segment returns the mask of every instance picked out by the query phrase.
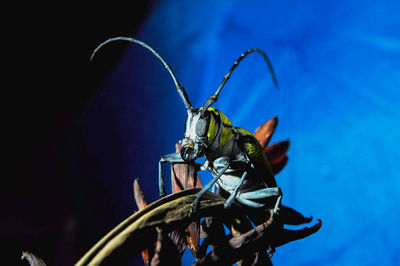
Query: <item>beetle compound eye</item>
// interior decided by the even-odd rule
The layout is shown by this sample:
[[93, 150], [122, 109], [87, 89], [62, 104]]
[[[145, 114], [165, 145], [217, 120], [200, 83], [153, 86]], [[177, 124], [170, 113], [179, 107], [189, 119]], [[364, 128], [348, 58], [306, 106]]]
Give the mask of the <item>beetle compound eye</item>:
[[195, 131], [197, 136], [202, 137], [206, 137], [209, 129], [210, 121], [210, 115], [208, 112], [201, 116], [196, 123]]
[[206, 119], [199, 119], [196, 124], [196, 135], [202, 137], [207, 135], [209, 125], [209, 121]]

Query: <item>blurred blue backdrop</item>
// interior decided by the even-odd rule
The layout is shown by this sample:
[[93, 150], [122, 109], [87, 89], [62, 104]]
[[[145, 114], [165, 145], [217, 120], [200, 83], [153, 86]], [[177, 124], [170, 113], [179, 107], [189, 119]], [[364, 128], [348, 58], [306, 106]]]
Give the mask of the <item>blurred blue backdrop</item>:
[[[135, 38], [143, 40], [158, 50], [169, 63], [188, 94], [194, 106], [201, 106], [210, 94], [214, 92], [231, 65], [242, 52], [255, 46], [266, 51], [272, 61], [280, 86], [280, 90], [275, 90], [265, 62], [256, 54], [249, 55], [235, 71], [214, 106], [226, 114], [235, 125], [254, 131], [261, 123], [274, 116], [279, 116], [279, 125], [271, 142], [287, 139], [291, 141], [288, 166], [276, 177], [284, 192], [284, 204], [323, 220], [323, 227], [316, 235], [278, 248], [273, 258], [274, 265], [394, 265], [400, 262], [399, 228], [400, 176], [398, 169], [399, 158], [400, 114], [400, 22], [398, 1], [293, 1], [187, 1], [165, 0], [156, 2], [146, 21]], [[83, 131], [84, 154], [80, 160], [81, 164], [91, 165], [77, 182], [88, 183], [81, 188], [100, 189], [103, 196], [100, 204], [86, 200], [79, 204], [88, 221], [103, 219], [92, 228], [93, 241], [135, 210], [131, 185], [134, 178], [139, 178], [149, 202], [157, 199], [157, 165], [160, 155], [174, 152], [174, 145], [183, 135], [186, 112], [168, 73], [157, 59], [145, 49], [131, 45], [118, 65], [112, 66], [98, 93], [88, 104], [80, 120]], [[185, 255], [184, 266], [192, 262]], [[203, 182], [207, 182], [208, 176], [203, 176]]]

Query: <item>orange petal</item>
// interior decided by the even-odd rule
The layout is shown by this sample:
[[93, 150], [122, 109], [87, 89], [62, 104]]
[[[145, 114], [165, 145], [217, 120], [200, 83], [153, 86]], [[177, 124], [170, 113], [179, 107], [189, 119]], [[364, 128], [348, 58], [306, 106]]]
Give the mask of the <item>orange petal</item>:
[[278, 119], [277, 117], [273, 117], [273, 118], [267, 121], [257, 128], [255, 132], [255, 136], [261, 145], [263, 149], [267, 146], [276, 128], [278, 123]]

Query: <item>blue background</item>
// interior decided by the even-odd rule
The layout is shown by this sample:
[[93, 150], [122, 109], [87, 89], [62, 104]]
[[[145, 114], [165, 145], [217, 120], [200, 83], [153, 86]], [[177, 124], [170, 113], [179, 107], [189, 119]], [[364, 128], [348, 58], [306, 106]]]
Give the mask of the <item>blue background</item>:
[[[400, 262], [399, 228], [400, 176], [398, 169], [399, 158], [400, 114], [400, 29], [399, 6], [397, 1], [220, 1], [186, 1], [166, 0], [156, 2], [140, 30], [134, 37], [143, 40], [159, 51], [172, 67], [196, 108], [202, 106], [209, 95], [214, 92], [237, 57], [248, 48], [257, 47], [266, 51], [272, 61], [280, 87], [279, 91], [274, 89], [266, 64], [258, 54], [250, 54], [237, 68], [224, 88], [215, 106], [227, 115], [234, 125], [253, 131], [262, 123], [273, 116], [279, 116], [279, 125], [271, 142], [287, 139], [291, 141], [288, 165], [276, 178], [284, 193], [284, 204], [323, 220], [323, 227], [318, 233], [308, 238], [278, 248], [273, 260], [275, 265], [394, 265]], [[131, 183], [138, 177], [149, 202], [157, 199], [157, 165], [160, 155], [174, 152], [174, 145], [184, 134], [185, 109], [167, 72], [159, 61], [145, 49], [132, 45], [116, 65], [110, 66], [97, 94], [91, 98], [79, 120], [79, 126], [82, 130], [79, 142], [85, 150], [79, 153], [81, 165], [91, 165], [86, 170], [76, 167], [75, 176], [85, 176], [72, 182], [82, 215], [86, 215], [86, 222], [103, 219], [91, 228], [92, 240], [96, 240], [134, 210]], [[84, 189], [100, 190], [102, 198], [95, 201], [84, 198]], [[97, 55], [98, 59], [110, 48], [105, 47]], [[186, 255], [184, 265], [190, 263], [190, 257]], [[204, 183], [210, 176], [202, 175]], [[79, 145], [72, 141], [71, 149]]]

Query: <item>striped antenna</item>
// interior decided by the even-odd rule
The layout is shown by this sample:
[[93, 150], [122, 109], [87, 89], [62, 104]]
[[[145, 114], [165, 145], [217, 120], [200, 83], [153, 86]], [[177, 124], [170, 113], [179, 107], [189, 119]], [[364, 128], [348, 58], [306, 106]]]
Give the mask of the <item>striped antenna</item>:
[[189, 112], [193, 112], [194, 108], [190, 102], [185, 90], [180, 84], [171, 67], [170, 66], [159, 53], [150, 46], [147, 44], [139, 40], [129, 37], [115, 37], [107, 40], [103, 42], [99, 45], [96, 48], [93, 52], [90, 58], [90, 62], [94, 58], [95, 54], [104, 46], [109, 43], [116, 41], [127, 41], [129, 42], [138, 44], [152, 52], [164, 65], [170, 74], [175, 84], [178, 93], [182, 99], [185, 106], [188, 110]]
[[252, 48], [241, 54], [241, 55], [234, 63], [231, 67], [229, 71], [224, 77], [222, 82], [216, 92], [208, 98], [202, 109], [202, 113], [204, 114], [204, 113], [212, 104], [216, 102], [221, 91], [224, 86], [230, 77], [232, 73], [242, 60], [249, 54], [253, 52], [256, 52], [262, 55], [267, 64], [275, 86], [277, 88], [279, 88], [277, 80], [272, 64], [269, 59], [265, 52], [257, 48]]

